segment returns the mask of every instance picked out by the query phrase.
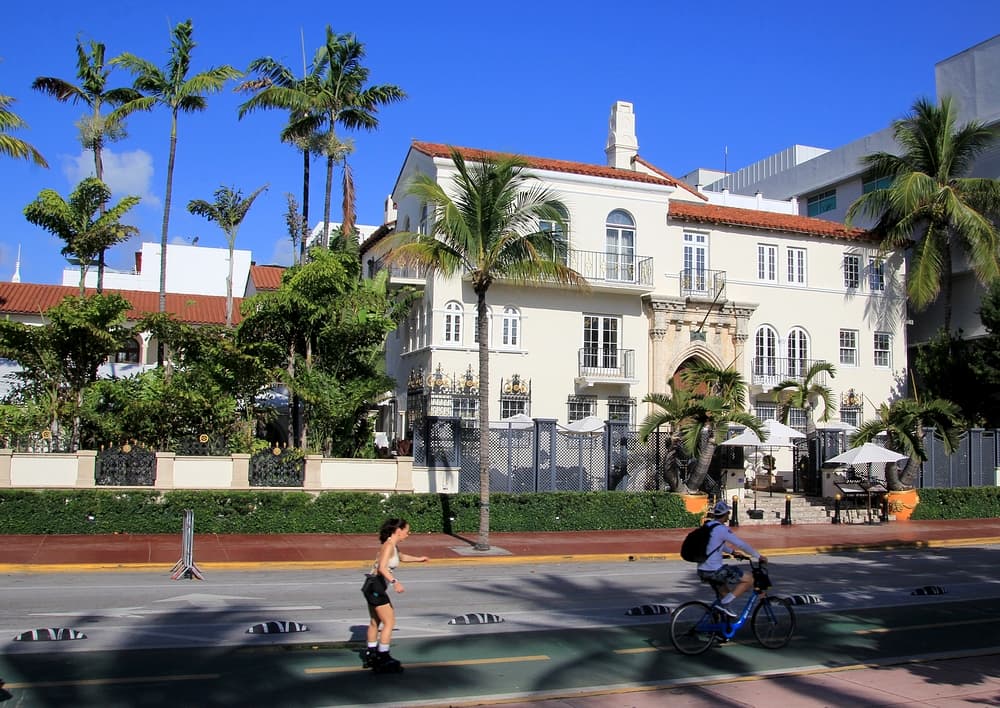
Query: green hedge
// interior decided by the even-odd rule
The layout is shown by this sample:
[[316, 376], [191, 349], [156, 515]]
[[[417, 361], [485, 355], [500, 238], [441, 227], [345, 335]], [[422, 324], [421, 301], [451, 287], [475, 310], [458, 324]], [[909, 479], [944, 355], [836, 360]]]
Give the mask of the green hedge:
[[978, 488], [918, 489], [920, 501], [913, 512], [912, 519], [920, 520], [974, 518], [1000, 518], [1000, 487], [976, 487]]
[[[315, 495], [299, 491], [206, 491], [96, 490], [0, 490], [0, 533], [21, 534], [179, 533], [185, 509], [194, 510], [195, 533], [246, 534], [291, 533], [375, 533], [384, 517], [405, 517], [416, 532], [475, 533], [479, 527], [479, 494], [402, 494], [387, 496], [375, 493], [327, 492]], [[677, 528], [696, 526], [700, 518], [687, 512], [679, 496], [664, 493], [564, 492], [517, 495], [491, 494], [491, 531], [552, 531]]]

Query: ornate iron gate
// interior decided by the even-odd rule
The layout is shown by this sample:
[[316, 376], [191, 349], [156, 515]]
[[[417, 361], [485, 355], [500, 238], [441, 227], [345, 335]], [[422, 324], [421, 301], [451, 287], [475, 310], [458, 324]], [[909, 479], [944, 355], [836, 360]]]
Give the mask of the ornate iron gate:
[[99, 486], [151, 486], [155, 485], [156, 469], [156, 455], [152, 450], [136, 443], [126, 443], [113, 447], [103, 448], [97, 453], [95, 463], [95, 484]]
[[253, 454], [249, 463], [249, 483], [251, 487], [302, 487], [304, 482], [304, 466], [305, 461], [298, 450], [276, 447]]

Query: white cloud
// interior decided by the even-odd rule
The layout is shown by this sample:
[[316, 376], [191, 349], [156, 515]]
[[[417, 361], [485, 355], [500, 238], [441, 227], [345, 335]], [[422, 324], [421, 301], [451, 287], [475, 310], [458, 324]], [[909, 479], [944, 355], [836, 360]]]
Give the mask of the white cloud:
[[271, 259], [265, 264], [272, 265], [283, 265], [290, 266], [293, 261], [292, 244], [290, 238], [283, 238], [276, 241], [272, 250]]
[[[102, 152], [105, 183], [109, 186], [115, 196], [138, 195], [142, 198], [141, 206], [158, 209], [162, 208], [162, 201], [151, 191], [150, 186], [154, 171], [152, 155], [142, 150], [118, 153], [106, 148]], [[74, 186], [83, 179], [95, 175], [93, 152], [85, 149], [78, 155], [67, 159], [64, 166], [64, 172]]]

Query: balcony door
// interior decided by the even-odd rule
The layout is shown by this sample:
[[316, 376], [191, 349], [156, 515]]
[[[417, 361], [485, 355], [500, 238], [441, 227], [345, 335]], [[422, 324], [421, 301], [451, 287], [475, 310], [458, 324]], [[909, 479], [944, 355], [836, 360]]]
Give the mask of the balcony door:
[[707, 234], [685, 233], [683, 248], [683, 291], [701, 294], [708, 294], [707, 274], [708, 260]]
[[621, 210], [615, 210], [609, 214], [606, 226], [606, 278], [610, 281], [631, 282], [635, 280], [635, 227], [634, 222], [629, 214]]
[[594, 315], [584, 315], [584, 345], [583, 364], [585, 368], [592, 370], [617, 370], [619, 366], [619, 341], [620, 321], [618, 317]]

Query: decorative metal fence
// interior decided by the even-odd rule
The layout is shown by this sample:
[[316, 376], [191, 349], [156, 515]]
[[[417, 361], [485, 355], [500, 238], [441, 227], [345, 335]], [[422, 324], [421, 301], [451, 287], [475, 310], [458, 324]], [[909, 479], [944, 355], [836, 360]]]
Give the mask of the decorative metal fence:
[[228, 439], [221, 436], [213, 436], [203, 433], [198, 435], [188, 435], [171, 440], [170, 447], [177, 455], [200, 456], [227, 456], [230, 452]]
[[[666, 489], [662, 468], [670, 441], [665, 433], [652, 435], [642, 443], [636, 430], [619, 421], [608, 421], [601, 433], [574, 434], [561, 431], [553, 419], [535, 419], [531, 428], [490, 428], [490, 492], [594, 491], [599, 490], [636, 491]], [[920, 487], [992, 486], [1000, 482], [1000, 430], [971, 429], [961, 436], [958, 450], [951, 456], [944, 454], [942, 442], [929, 427], [926, 432], [928, 460], [924, 465]], [[414, 464], [424, 467], [459, 470], [459, 492], [479, 491], [479, 428], [455, 417], [428, 416], [413, 433]], [[808, 495], [820, 496], [822, 463], [849, 448], [849, 434], [835, 430], [821, 430], [793, 450], [793, 488]], [[721, 446], [701, 490], [718, 494], [721, 468], [742, 467], [741, 449]], [[679, 463], [683, 479], [693, 461], [682, 459]]]
[[922, 467], [920, 486], [928, 488], [940, 488], [994, 486], [1000, 484], [1000, 475], [997, 470], [1000, 465], [1000, 433], [997, 429], [971, 429], [960, 435], [958, 447], [952, 455], [945, 454], [943, 440], [933, 432], [933, 428], [925, 428], [925, 442], [928, 458]]
[[[654, 435], [644, 443], [639, 440], [639, 434], [625, 423], [610, 421], [601, 432], [585, 434], [571, 433], [559, 429], [554, 420], [537, 419], [532, 426], [523, 428], [507, 427], [490, 428], [490, 492], [594, 491], [599, 490], [639, 491], [666, 488], [659, 470], [666, 455], [667, 435]], [[459, 492], [478, 491], [480, 486], [479, 451], [479, 429], [458, 418], [427, 416], [421, 429], [414, 432], [414, 464], [435, 468], [458, 470]]]
[[249, 460], [249, 483], [251, 487], [302, 487], [304, 480], [305, 460], [298, 450], [287, 448], [276, 447], [254, 454]]
[[103, 447], [97, 453], [95, 463], [95, 485], [100, 486], [154, 486], [156, 477], [156, 456], [154, 451], [139, 444], [132, 442], [114, 446]]

